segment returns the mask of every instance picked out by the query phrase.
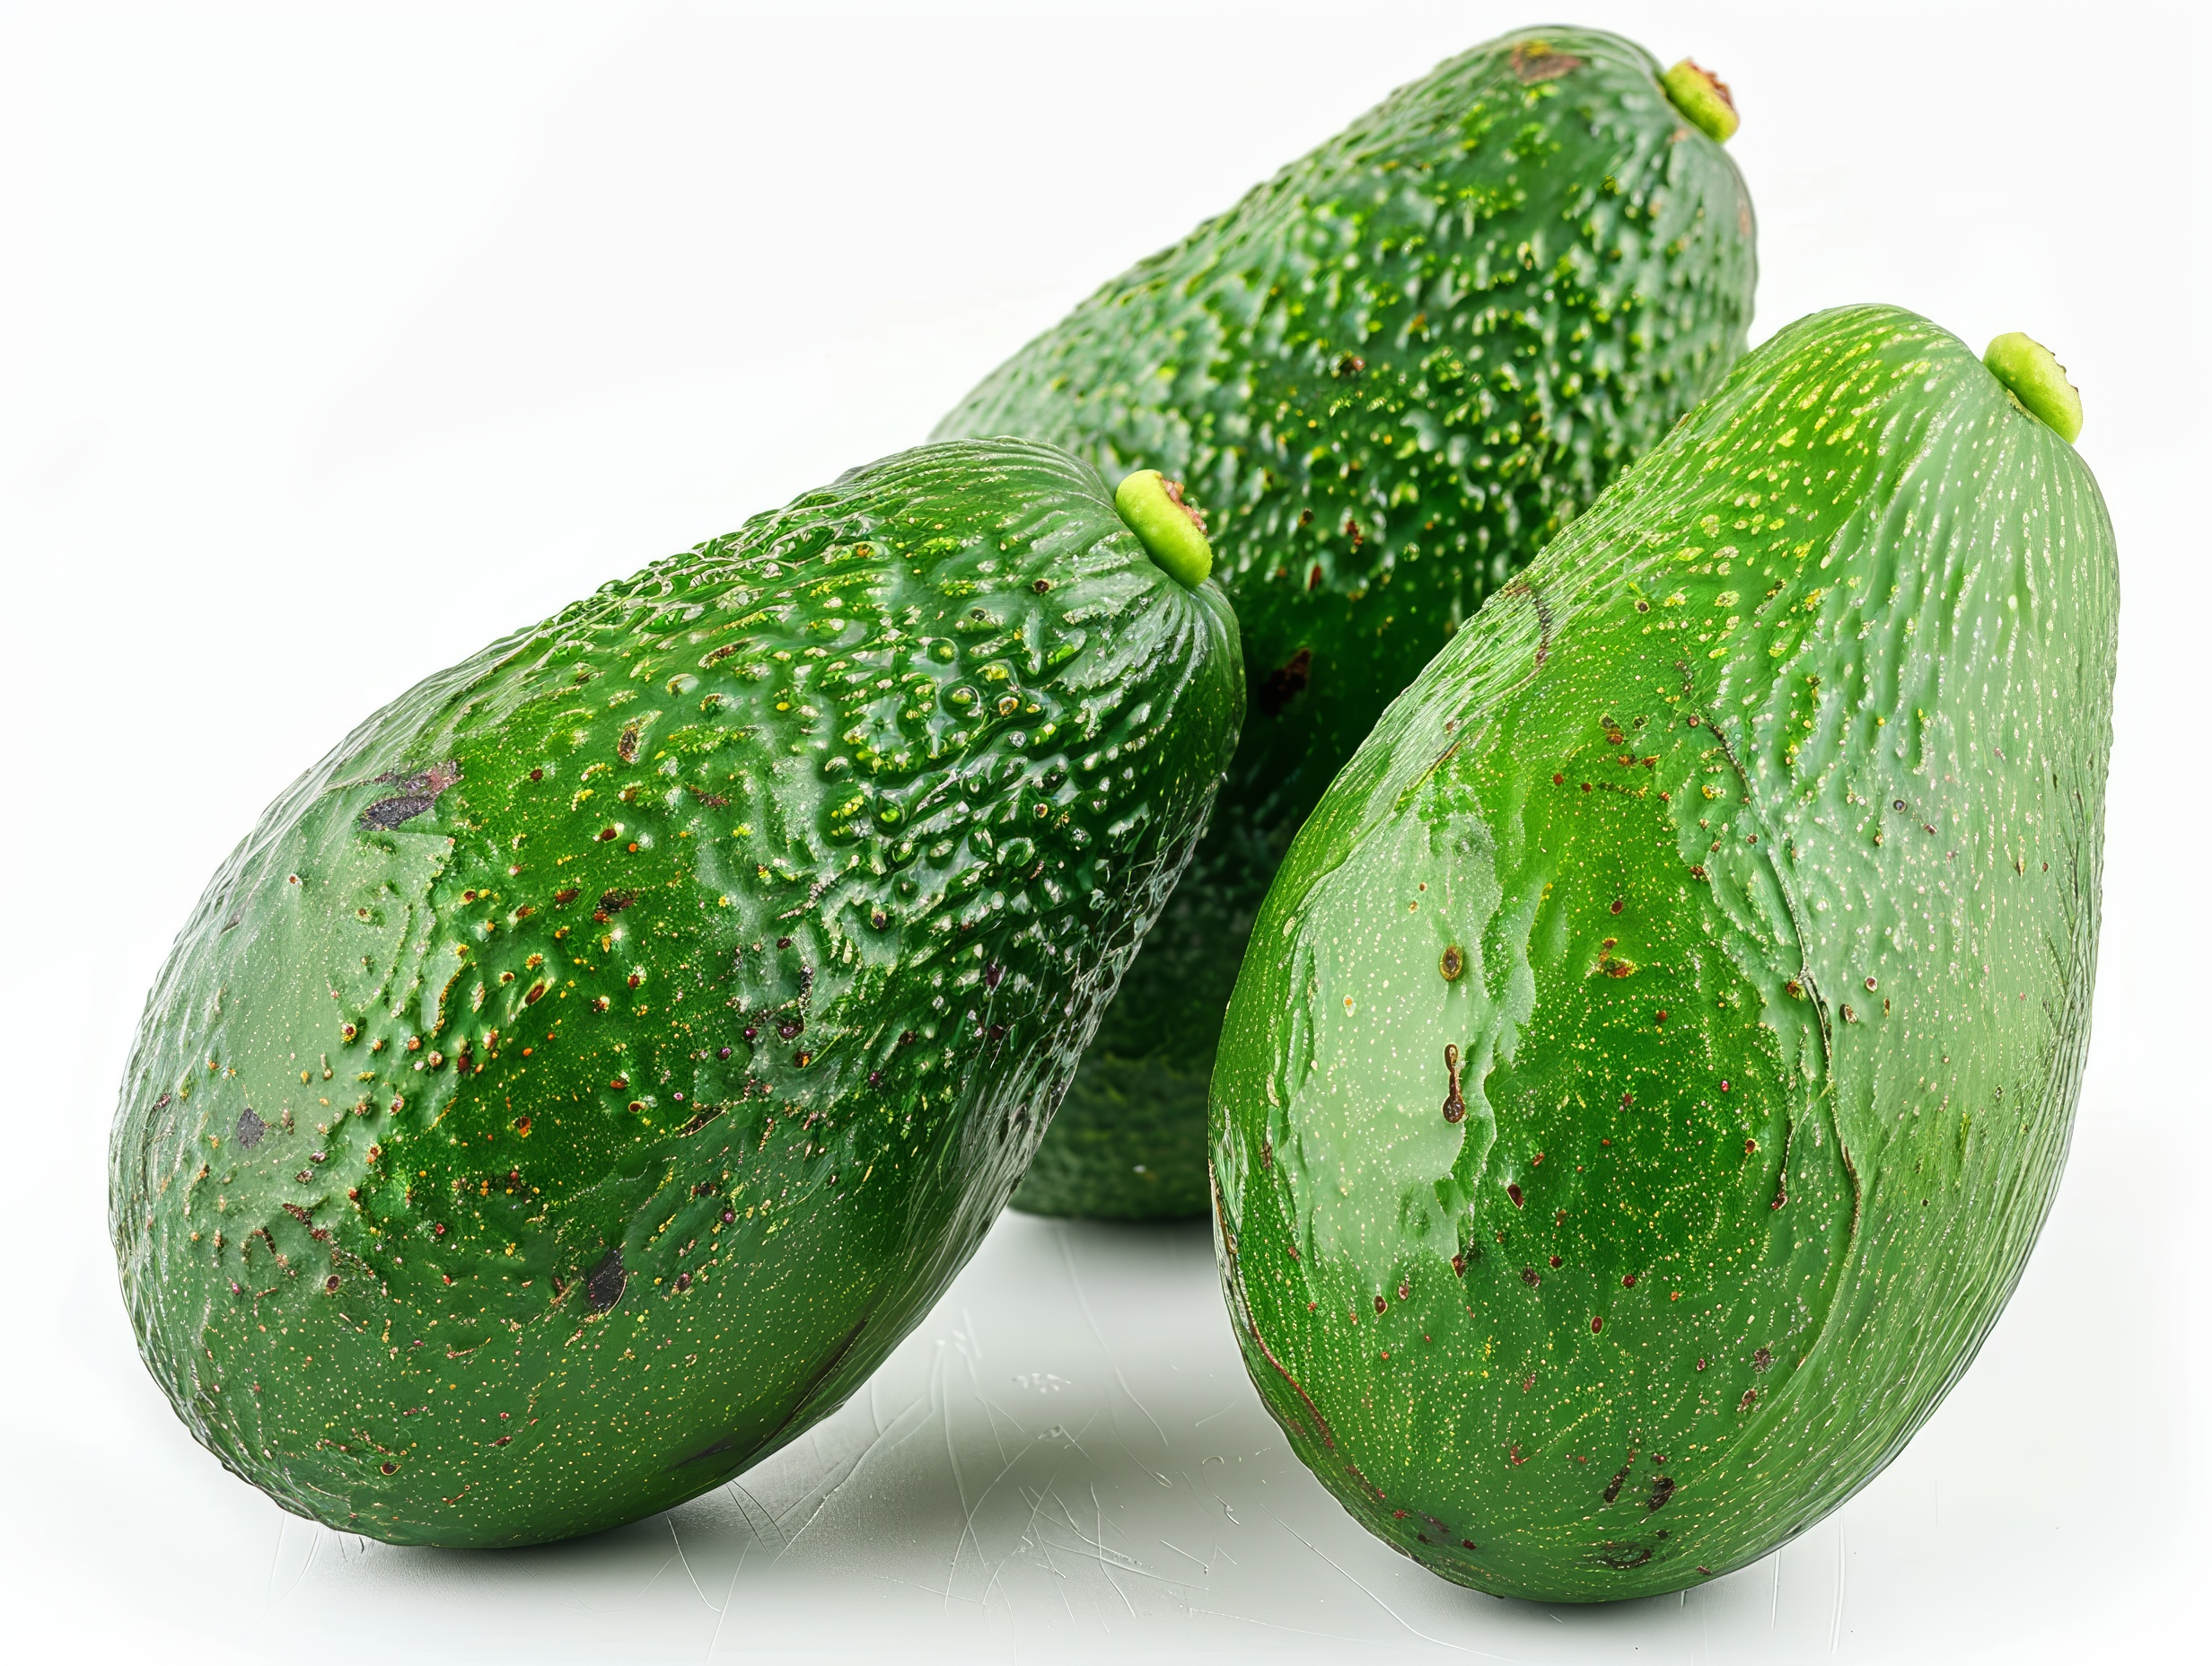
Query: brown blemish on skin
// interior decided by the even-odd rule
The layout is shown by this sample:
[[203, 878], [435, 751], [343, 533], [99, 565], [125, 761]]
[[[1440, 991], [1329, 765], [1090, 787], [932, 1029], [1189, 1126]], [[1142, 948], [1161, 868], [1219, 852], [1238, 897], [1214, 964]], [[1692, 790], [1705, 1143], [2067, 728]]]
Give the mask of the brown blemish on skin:
[[[1454, 1044], [1446, 1044], [1445, 1061], [1448, 1075], [1448, 1091], [1442, 1108], [1444, 1119], [1450, 1123], [1457, 1123], [1464, 1118], [1466, 1109], [1462, 1092], [1460, 1071], [1461, 1065], [1459, 1050]], [[1519, 1202], [1516, 1190], [1515, 1202]]]
[[1616, 1501], [1632, 1469], [1637, 1452], [1632, 1448], [1620, 1470], [1613, 1476], [1602, 1493], [1603, 1503], [1609, 1504]]
[[1440, 960], [1440, 972], [1446, 982], [1456, 982], [1463, 974], [1465, 968], [1465, 960], [1462, 952], [1457, 945], [1451, 945], [1444, 950]]
[[589, 1305], [594, 1313], [606, 1312], [619, 1302], [626, 1288], [628, 1276], [619, 1247], [610, 1248], [584, 1276]]
[[1585, 60], [1569, 54], [1554, 52], [1547, 40], [1532, 39], [1516, 43], [1510, 60], [1516, 77], [1523, 85], [1532, 85], [1556, 79], [1583, 66]]
[[696, 1133], [723, 1113], [726, 1107], [720, 1105], [706, 1107], [697, 1112], [682, 1128], [680, 1134], [687, 1136]]
[[1260, 1333], [1245, 1297], [1240, 1268], [1236, 1259], [1236, 1239], [1227, 1222], [1217, 1180], [1211, 1175], [1209, 1164], [1209, 1179], [1221, 1244], [1228, 1258], [1230, 1276], [1227, 1287], [1233, 1320], [1242, 1327], [1267, 1362], [1299, 1398], [1312, 1419], [1314, 1431], [1328, 1450], [1336, 1451], [1332, 1431], [1310, 1396], [1279, 1360]]
[[361, 813], [358, 825], [365, 830], [390, 830], [433, 808], [441, 794], [463, 778], [458, 761], [447, 760], [415, 775], [390, 773], [374, 777], [377, 784], [396, 785], [401, 789], [399, 794], [373, 802]]
[[1188, 501], [1184, 495], [1187, 488], [1182, 482], [1164, 478], [1161, 481], [1163, 487], [1171, 503], [1181, 511], [1201, 535], [1206, 534], [1207, 528], [1204, 512], [1196, 504]]

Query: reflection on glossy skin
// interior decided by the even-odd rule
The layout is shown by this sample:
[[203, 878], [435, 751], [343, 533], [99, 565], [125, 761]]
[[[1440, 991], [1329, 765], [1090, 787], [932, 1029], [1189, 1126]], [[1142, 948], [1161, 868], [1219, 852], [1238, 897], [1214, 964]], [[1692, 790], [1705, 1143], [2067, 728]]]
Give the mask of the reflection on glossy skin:
[[1823, 1516], [1888, 1463], [1963, 1370], [2014, 1287], [2056, 1188], [2083, 1069], [2096, 941], [2118, 592], [2112, 530], [2088, 468], [1953, 336], [1904, 311], [1868, 306], [1815, 315], [1780, 332], [1490, 606], [1394, 706], [1304, 827], [1254, 932], [1214, 1083], [1224, 1270], [1247, 1364], [1301, 1456], [1362, 1521], [1430, 1568], [1480, 1589], [1556, 1601], [1664, 1592], [1742, 1565]]

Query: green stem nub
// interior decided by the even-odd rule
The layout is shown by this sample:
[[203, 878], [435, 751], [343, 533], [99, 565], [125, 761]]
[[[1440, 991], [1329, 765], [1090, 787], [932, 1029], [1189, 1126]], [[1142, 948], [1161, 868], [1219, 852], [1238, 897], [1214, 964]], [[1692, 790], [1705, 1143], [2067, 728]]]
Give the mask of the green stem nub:
[[1660, 83], [1672, 103], [1696, 127], [1717, 143], [1725, 143], [1739, 127], [1740, 119], [1726, 83], [1686, 57], [1661, 75]]
[[2071, 444], [2077, 437], [2084, 421], [2081, 398], [2051, 351], [2023, 333], [2015, 331], [1999, 335], [1988, 345], [1983, 362], [2024, 410], [2043, 422]]
[[1114, 499], [1116, 509], [1157, 565], [1187, 588], [1194, 589], [1208, 577], [1213, 559], [1201, 511], [1183, 499], [1181, 483], [1166, 480], [1156, 469], [1130, 473], [1117, 487]]

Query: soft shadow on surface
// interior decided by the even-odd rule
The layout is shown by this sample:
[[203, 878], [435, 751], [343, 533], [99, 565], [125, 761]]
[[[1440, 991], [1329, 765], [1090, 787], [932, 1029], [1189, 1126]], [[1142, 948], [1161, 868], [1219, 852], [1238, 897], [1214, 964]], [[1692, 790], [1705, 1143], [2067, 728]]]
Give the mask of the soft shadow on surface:
[[[1579, 1661], [1974, 1658], [1990, 1602], [2020, 1581], [2014, 1553], [2026, 1534], [2052, 1532], [2067, 1512], [1997, 1450], [2020, 1438], [2022, 1383], [2067, 1403], [2094, 1398], [2092, 1376], [2062, 1390], [2004, 1329], [1926, 1436], [1860, 1499], [1761, 1563], [1692, 1591], [1579, 1609], [1491, 1599], [1438, 1580], [1365, 1533], [1295, 1460], [1244, 1375], [1219, 1293], [1207, 1223], [1115, 1226], [1007, 1215], [928, 1320], [840, 1412], [761, 1465], [682, 1508], [590, 1539], [497, 1554], [395, 1549], [265, 1513], [275, 1544], [239, 1542], [227, 1552], [230, 1636], [251, 1647], [312, 1640], [319, 1653], [352, 1659], [404, 1645], [415, 1657], [491, 1661], [769, 1658], [859, 1654], [1013, 1660], [1044, 1646], [1072, 1659], [1176, 1655]], [[2019, 1305], [2080, 1303], [2074, 1280], [2031, 1278]], [[2086, 1186], [2125, 1180], [2133, 1165], [2118, 1153], [2113, 1173], [2076, 1156]], [[2060, 1217], [2044, 1250], [2063, 1267], [2075, 1227]], [[2131, 1328], [2123, 1303], [2098, 1334]]]
[[664, 1515], [588, 1539], [509, 1552], [459, 1554], [345, 1542], [288, 1577], [303, 1599], [322, 1574], [370, 1565], [438, 1604], [445, 1647], [493, 1657], [523, 1651], [509, 1618], [518, 1601], [537, 1613], [532, 1641], [585, 1658], [636, 1647], [701, 1658], [783, 1647], [900, 1647], [996, 1653], [1039, 1644], [1111, 1651], [1121, 1646], [1280, 1648], [1299, 1637], [1331, 1651], [1448, 1642], [1429, 1625], [1401, 1618], [1402, 1583], [1430, 1589], [1426, 1606], [1505, 1608], [1437, 1582], [1367, 1538], [1295, 1462], [1243, 1374], [1220, 1301], [1207, 1222], [1110, 1225], [1009, 1215], [923, 1328], [838, 1414], [735, 1481]]

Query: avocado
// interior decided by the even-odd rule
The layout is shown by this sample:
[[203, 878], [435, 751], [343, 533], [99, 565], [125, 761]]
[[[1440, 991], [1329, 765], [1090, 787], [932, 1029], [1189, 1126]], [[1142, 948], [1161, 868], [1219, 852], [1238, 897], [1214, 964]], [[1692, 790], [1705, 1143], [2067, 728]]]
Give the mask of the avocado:
[[2114, 539], [2095, 481], [2067, 440], [1953, 336], [1905, 311], [1868, 305], [1813, 315], [1778, 335], [1486, 609], [1400, 698], [1304, 826], [1265, 905], [1229, 1011], [1212, 1100], [1218, 1252], [1245, 1363], [1300, 1457], [1370, 1530], [1446, 1578], [1498, 1594], [1581, 1602], [1665, 1592], [1746, 1565], [1837, 1508], [1895, 1455], [1965, 1369], [2017, 1281], [2058, 1182], [2085, 1054], [2095, 950], [2118, 599]]
[[1206, 1212], [1206, 1095], [1222, 1019], [1255, 913], [1295, 829], [1387, 705], [1479, 604], [1715, 385], [1743, 348], [1754, 281], [1752, 210], [1742, 180], [1714, 137], [1734, 121], [1726, 87], [1690, 64], [1666, 73], [1685, 104], [1672, 103], [1656, 63], [1634, 43], [1597, 31], [1551, 28], [1512, 33], [1443, 64], [1181, 241], [1114, 279], [990, 375], [937, 428], [939, 436], [1017, 434], [1063, 443], [1113, 478], [1132, 468], [1162, 470], [1199, 507], [1243, 634], [1250, 717], [1207, 836], [1100, 1031], [1014, 1204], [1037, 1213], [1146, 1219]]
[[110, 1142], [110, 1229], [141, 1353], [183, 1420], [229, 1468], [300, 1515], [395, 1543], [487, 1548], [553, 1539], [620, 1524], [712, 1488], [837, 1407], [930, 1307], [1002, 1208], [1145, 928], [1186, 863], [1239, 728], [1242, 683], [1232, 616], [1216, 588], [1155, 566], [1091, 468], [1048, 446], [1011, 441], [928, 446], [868, 466], [516, 633], [400, 696], [292, 785], [214, 878], [150, 995]]

